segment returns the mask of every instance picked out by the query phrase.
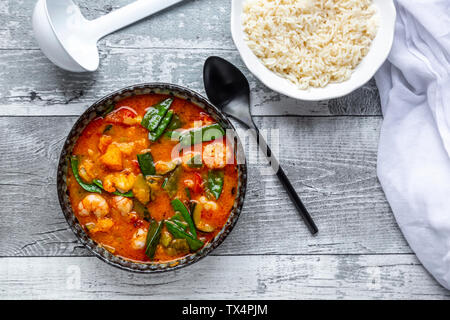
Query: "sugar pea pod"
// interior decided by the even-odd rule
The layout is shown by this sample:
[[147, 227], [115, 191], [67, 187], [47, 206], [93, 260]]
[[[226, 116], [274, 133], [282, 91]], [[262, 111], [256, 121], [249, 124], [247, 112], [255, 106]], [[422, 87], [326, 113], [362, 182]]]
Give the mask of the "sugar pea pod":
[[145, 176], [143, 177], [155, 175], [156, 171], [154, 165], [152, 156], [150, 152], [145, 153], [137, 155], [137, 159], [142, 173]]
[[[134, 197], [134, 195], [132, 191], [129, 191], [125, 193], [122, 193], [118, 191], [114, 191], [116, 192], [111, 193], [118, 196], [121, 196], [130, 198]], [[97, 185], [99, 187], [103, 190], [104, 190], [104, 188], [101, 180], [97, 179], [94, 179], [93, 182], [93, 184]]]
[[198, 128], [195, 128], [184, 133], [180, 138], [180, 142], [181, 146], [187, 146], [197, 144], [202, 142], [206, 142], [214, 140], [221, 137], [225, 135], [225, 131], [220, 124], [217, 123]]
[[169, 127], [164, 134], [165, 136], [169, 138], [173, 141], [179, 141], [183, 134], [185, 134], [185, 132], [178, 130], [169, 130]]
[[187, 230], [188, 226], [184, 219], [180, 213], [181, 212], [176, 212], [169, 220], [173, 222], [183, 229], [185, 231]]
[[171, 200], [171, 204], [175, 212], [180, 212], [184, 220], [188, 225], [190, 233], [195, 237], [193, 238], [197, 238], [197, 235], [195, 227], [192, 219], [188, 210], [182, 202], [178, 199]]
[[[156, 114], [153, 115], [149, 121], [147, 128], [150, 131], [155, 131], [164, 118], [171, 105], [173, 101], [173, 98], [169, 98], [158, 104], [160, 105], [155, 106], [157, 110]], [[168, 122], [170, 123], [171, 118]]]
[[168, 220], [174, 221], [175, 220], [179, 221], [183, 221], [183, 216], [182, 218], [181, 213], [177, 212]]
[[175, 130], [181, 127], [182, 125], [182, 123], [179, 116], [176, 114], [174, 114], [167, 128], [169, 130]]
[[160, 122], [163, 118], [170, 107], [173, 101], [173, 99], [172, 98], [168, 98], [157, 104], [149, 108], [143, 118], [141, 125], [146, 128], [150, 131], [154, 131], [158, 126]]
[[174, 223], [171, 221], [165, 221], [165, 224], [168, 230], [175, 238], [182, 239], [186, 239], [191, 250], [195, 251], [199, 249], [203, 246], [204, 242], [200, 240], [195, 238], [190, 234], [186, 232], [179, 227]]
[[186, 223], [178, 220], [170, 220], [184, 231], [186, 231], [188, 227], [188, 225]]
[[168, 193], [169, 197], [173, 197], [177, 194], [179, 178], [183, 169], [179, 166], [178, 166], [163, 183], [162, 188]]
[[224, 181], [224, 172], [220, 170], [210, 170], [208, 173], [208, 187], [209, 191], [213, 194], [216, 199], [217, 200], [220, 196], [222, 192]]
[[144, 128], [148, 129], [149, 123], [151, 118], [155, 116], [156, 115], [158, 111], [156, 108], [152, 107], [148, 108], [148, 109], [141, 122], [141, 124]]
[[[171, 128], [173, 127], [172, 125], [173, 119], [172, 121], [166, 129], [165, 133], [164, 131], [164, 136], [168, 138], [173, 141], [179, 141], [183, 133], [184, 133], [182, 129], [178, 130], [181, 126], [176, 128], [174, 129]], [[179, 116], [177, 116], [174, 112], [172, 119]]]
[[156, 222], [154, 219], [150, 224], [148, 230], [146, 241], [146, 249], [145, 254], [151, 259], [153, 258], [161, 235], [162, 225], [163, 227], [163, 222]]
[[147, 221], [150, 221], [151, 217], [150, 213], [147, 207], [136, 199], [134, 199], [133, 204], [133, 209], [139, 216], [141, 218]]
[[159, 126], [153, 132], [149, 132], [148, 136], [150, 141], [155, 142], [163, 133], [169, 124], [172, 118], [173, 114], [173, 110], [169, 110], [159, 124]]
[[97, 193], [101, 193], [102, 189], [96, 185], [94, 184], [90, 184], [83, 182], [80, 176], [79, 177], [78, 166], [78, 157], [76, 156], [71, 156], [70, 160], [71, 164], [71, 168], [74, 176], [79, 185], [85, 190], [89, 192]]

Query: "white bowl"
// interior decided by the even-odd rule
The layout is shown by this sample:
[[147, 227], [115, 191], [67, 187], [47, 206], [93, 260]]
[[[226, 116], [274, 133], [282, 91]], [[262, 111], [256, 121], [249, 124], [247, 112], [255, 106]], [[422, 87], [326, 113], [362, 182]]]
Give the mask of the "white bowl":
[[354, 70], [351, 76], [348, 80], [338, 83], [331, 83], [322, 88], [310, 88], [306, 90], [302, 90], [286, 79], [279, 76], [264, 66], [247, 45], [244, 39], [244, 33], [241, 21], [241, 15], [243, 11], [243, 5], [246, 0], [232, 0], [231, 21], [231, 31], [234, 42], [246, 66], [260, 81], [273, 90], [295, 99], [316, 101], [334, 98], [346, 95], [363, 85], [370, 80], [386, 59], [390, 51], [393, 40], [396, 15], [395, 7], [392, 0], [373, 0], [373, 4], [376, 6], [379, 17], [379, 26], [377, 34], [371, 45], [370, 49], [368, 53]]

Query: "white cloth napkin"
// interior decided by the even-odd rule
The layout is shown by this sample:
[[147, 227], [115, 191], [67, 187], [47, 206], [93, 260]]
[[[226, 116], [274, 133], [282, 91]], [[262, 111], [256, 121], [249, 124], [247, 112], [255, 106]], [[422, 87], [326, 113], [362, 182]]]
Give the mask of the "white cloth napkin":
[[378, 163], [378, 176], [396, 219], [408, 243], [426, 269], [446, 288], [450, 290], [450, 89], [450, 0], [396, 0], [397, 15], [396, 28], [393, 47], [388, 59], [375, 76], [376, 82], [380, 92], [381, 102], [384, 117], [379, 144]]

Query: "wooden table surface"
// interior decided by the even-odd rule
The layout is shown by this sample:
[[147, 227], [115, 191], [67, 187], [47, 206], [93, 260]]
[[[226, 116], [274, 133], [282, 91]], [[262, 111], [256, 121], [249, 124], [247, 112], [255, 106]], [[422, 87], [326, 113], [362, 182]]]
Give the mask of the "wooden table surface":
[[[0, 298], [96, 298], [169, 299], [173, 298], [304, 299], [450, 299], [450, 292], [444, 289], [427, 273], [410, 249], [398, 227], [376, 176], [377, 146], [382, 119], [377, 89], [373, 81], [346, 97], [316, 103], [296, 101], [271, 91], [253, 77], [244, 66], [232, 41], [229, 28], [230, 0], [190, 0], [107, 37], [99, 43], [101, 64], [97, 73], [75, 74], [62, 71], [50, 63], [39, 49], [32, 35], [31, 16], [35, 0], [0, 0], [0, 208]], [[321, 231], [316, 237], [310, 235], [275, 176], [262, 174], [263, 161], [250, 165], [247, 195], [243, 211], [235, 229], [219, 248], [206, 258], [186, 268], [165, 274], [145, 275], [126, 272], [109, 266], [91, 255], [77, 240], [64, 219], [56, 195], [56, 167], [63, 141], [79, 115], [95, 100], [112, 91], [134, 83], [161, 81], [187, 86], [203, 94], [202, 69], [204, 60], [211, 55], [221, 56], [236, 64], [249, 77], [252, 93], [252, 109], [257, 125], [263, 129], [278, 129], [282, 140], [279, 159]], [[129, 0], [78, 1], [83, 13], [91, 19], [125, 5]]]

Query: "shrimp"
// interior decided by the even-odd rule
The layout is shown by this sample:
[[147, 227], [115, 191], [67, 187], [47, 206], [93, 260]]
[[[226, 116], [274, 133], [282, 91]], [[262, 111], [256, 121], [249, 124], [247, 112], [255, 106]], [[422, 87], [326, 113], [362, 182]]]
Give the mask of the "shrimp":
[[126, 193], [132, 188], [135, 181], [137, 177], [131, 172], [127, 170], [117, 173], [113, 173], [106, 176], [103, 182], [103, 186], [106, 191], [111, 193], [117, 190], [122, 193]]
[[215, 211], [218, 209], [218, 206], [216, 202], [209, 200], [204, 196], [201, 196], [198, 201], [202, 204], [204, 209], [206, 210], [210, 210]]
[[147, 229], [146, 229], [141, 228], [137, 230], [133, 236], [131, 246], [132, 244], [133, 249], [138, 250], [143, 249], [145, 246], [147, 234]]
[[215, 142], [206, 146], [203, 151], [203, 161], [209, 169], [217, 169], [224, 168], [227, 163], [227, 160], [230, 159], [229, 149], [224, 143], [220, 142]]
[[94, 163], [92, 160], [88, 159], [84, 159], [80, 165], [79, 166], [79, 174], [84, 181], [88, 183], [92, 183], [92, 180], [96, 177], [95, 166], [94, 168]]
[[125, 216], [131, 212], [133, 208], [133, 202], [131, 199], [121, 196], [114, 196], [112, 199], [112, 204], [113, 208], [117, 209], [122, 215], [123, 216]]
[[101, 196], [96, 194], [89, 194], [80, 202], [78, 206], [79, 214], [82, 216], [87, 216], [91, 213], [94, 213], [97, 218], [102, 218], [109, 213], [109, 208], [108, 204], [105, 199]]
[[202, 160], [201, 153], [197, 152], [188, 152], [183, 155], [182, 160], [182, 164], [183, 168], [187, 170], [198, 169], [202, 167], [203, 165]]

